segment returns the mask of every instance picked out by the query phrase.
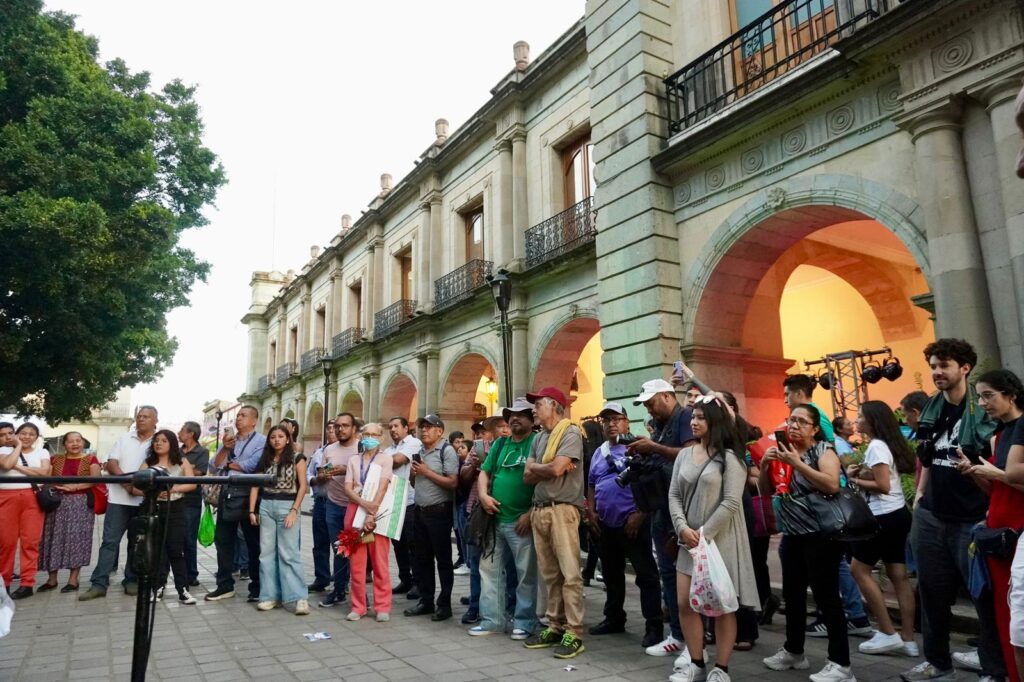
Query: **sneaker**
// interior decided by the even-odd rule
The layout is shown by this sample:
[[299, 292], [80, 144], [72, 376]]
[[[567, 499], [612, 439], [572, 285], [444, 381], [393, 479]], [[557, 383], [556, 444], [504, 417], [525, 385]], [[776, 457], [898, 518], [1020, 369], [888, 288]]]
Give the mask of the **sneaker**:
[[976, 672], [981, 672], [981, 668], [979, 656], [977, 649], [965, 652], [956, 652], [952, 654], [952, 659], [955, 666], [968, 670]]
[[465, 576], [470, 574], [470, 569], [464, 564], [454, 569], [453, 574], [459, 576]]
[[582, 640], [567, 631], [563, 636], [560, 643], [555, 648], [554, 653], [554, 657], [560, 659], [568, 659], [573, 658], [586, 650]]
[[669, 678], [670, 682], [701, 682], [707, 679], [708, 675], [706, 667], [702, 668], [690, 662], [680, 670], [672, 674]]
[[247, 569], [240, 570], [238, 578], [243, 581], [248, 581], [250, 578], [249, 570]]
[[864, 642], [860, 643], [858, 648], [861, 653], [872, 655], [881, 654], [892, 652], [902, 651], [904, 647], [904, 643], [899, 633], [887, 634], [880, 632], [875, 632], [874, 636], [870, 639]]
[[386, 612], [381, 613], [377, 613], [375, 617], [376, 621], [381, 623], [390, 621], [390, 614]]
[[204, 600], [209, 601], [217, 601], [232, 598], [236, 595], [233, 589], [217, 587], [214, 591], [209, 592], [204, 596]]
[[670, 634], [667, 638], [655, 645], [647, 648], [645, 651], [647, 655], [654, 656], [666, 656], [679, 654], [683, 649], [683, 643]]
[[322, 600], [318, 602], [318, 607], [323, 608], [329, 608], [334, 606], [339, 603], [343, 602], [343, 599], [339, 599], [335, 593], [331, 592]]
[[849, 666], [841, 666], [828, 660], [820, 672], [808, 676], [811, 682], [857, 682]]
[[531, 649], [535, 649], [552, 647], [561, 642], [562, 638], [561, 634], [556, 632], [549, 628], [545, 628], [538, 633], [527, 638], [524, 642], [525, 647]]
[[258, 602], [256, 608], [260, 611], [269, 611], [280, 605], [277, 601], [269, 600]]
[[903, 641], [903, 649], [900, 653], [906, 656], [915, 658], [920, 656], [920, 652], [918, 644], [914, 641]]
[[937, 681], [942, 682], [956, 679], [956, 671], [952, 668], [948, 670], [940, 670], [927, 661], [925, 661], [906, 672], [901, 674], [900, 678], [905, 682]]
[[805, 627], [805, 632], [808, 637], [825, 638], [827, 637], [827, 629], [823, 621], [816, 619]]
[[478, 610], [470, 609], [465, 613], [461, 619], [461, 624], [467, 625], [477, 623], [480, 621], [480, 616]]
[[153, 591], [152, 595], [150, 599], [151, 603], [153, 603], [161, 601], [164, 595], [165, 587], [162, 586]]
[[527, 639], [530, 637], [530, 633], [522, 629], [517, 628], [512, 630], [510, 638], [515, 641], [522, 641]]
[[778, 671], [782, 671], [791, 669], [800, 670], [804, 670], [809, 668], [809, 662], [803, 654], [796, 655], [789, 652], [782, 646], [776, 653], [769, 657], [763, 659], [763, 664], [770, 669]]
[[498, 634], [497, 632], [483, 628], [483, 627], [478, 625], [468, 630], [467, 633], [470, 636], [478, 637], [487, 636]]
[[[673, 667], [674, 672], [683, 672], [691, 662], [691, 656], [687, 647], [683, 646], [682, 653], [674, 660]], [[703, 649], [702, 654], [702, 659], [705, 661], [709, 661], [707, 649]]]
[[866, 616], [859, 619], [847, 620], [848, 635], [860, 636], [865, 637], [870, 636], [875, 632]]
[[295, 615], [301, 616], [310, 614], [310, 607], [307, 599], [301, 599], [296, 601], [295, 610]]
[[138, 584], [135, 582], [129, 582], [124, 585], [124, 591], [127, 596], [138, 596]]
[[186, 589], [182, 589], [179, 593], [178, 598], [179, 602], [185, 605], [192, 605], [196, 604], [196, 600], [194, 596]]
[[588, 629], [590, 635], [602, 635], [616, 633], [621, 633], [625, 632], [625, 624], [620, 622], [614, 622], [606, 619]]
[[78, 600], [81, 601], [89, 601], [98, 598], [106, 597], [106, 590], [104, 589], [93, 586], [83, 594], [79, 595]]
[[354, 622], [361, 619], [362, 615], [355, 611], [350, 611], [348, 615], [346, 616], [346, 620]]
[[731, 682], [731, 678], [726, 671], [716, 666], [711, 669], [707, 676], [707, 682]]

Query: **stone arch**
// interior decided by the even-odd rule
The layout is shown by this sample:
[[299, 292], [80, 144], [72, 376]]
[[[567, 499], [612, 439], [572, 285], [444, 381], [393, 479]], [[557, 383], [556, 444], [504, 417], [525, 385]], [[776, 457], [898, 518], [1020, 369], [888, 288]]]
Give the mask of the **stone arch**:
[[271, 428], [273, 427], [274, 423], [271, 417], [267, 416], [265, 419], [263, 425], [263, 433], [264, 435], [268, 434]]
[[347, 412], [352, 414], [359, 418], [364, 418], [364, 403], [362, 395], [358, 390], [351, 388], [344, 393], [339, 403], [338, 413]]
[[499, 381], [498, 366], [484, 349], [476, 348], [453, 359], [446, 370], [440, 396], [438, 414], [445, 420], [447, 431], [458, 430], [468, 433], [469, 427], [477, 416], [474, 411], [477, 391], [482, 377], [486, 376], [495, 381]]
[[592, 311], [570, 311], [570, 314], [557, 320], [547, 328], [534, 354], [538, 358], [530, 384], [533, 391], [547, 386], [555, 386], [567, 396], [571, 396], [573, 376], [583, 350], [600, 330], [599, 321]]
[[405, 416], [411, 423], [416, 417], [416, 403], [418, 390], [414, 376], [402, 367], [398, 367], [383, 387], [380, 414], [382, 419], [388, 419], [393, 416]]
[[313, 449], [308, 449], [311, 445], [314, 450], [324, 440], [324, 406], [318, 399], [312, 403], [308, 409], [305, 421], [302, 427], [300, 435], [306, 447], [306, 452], [312, 453]]

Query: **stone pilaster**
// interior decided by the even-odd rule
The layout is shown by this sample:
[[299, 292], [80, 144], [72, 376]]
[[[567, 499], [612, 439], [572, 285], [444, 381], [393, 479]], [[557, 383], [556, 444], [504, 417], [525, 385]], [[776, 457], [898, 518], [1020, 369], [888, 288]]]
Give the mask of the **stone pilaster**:
[[438, 348], [434, 347], [426, 351], [427, 363], [426, 367], [427, 373], [425, 386], [420, 388], [422, 392], [419, 402], [422, 402], [424, 406], [424, 414], [429, 413], [436, 413], [438, 406], [440, 387], [440, 367], [439, 360], [440, 354]]
[[518, 396], [524, 396], [530, 389], [529, 383], [530, 361], [528, 349], [529, 318], [525, 315], [509, 319], [512, 335], [512, 376], [513, 386], [512, 397], [507, 402], [511, 405], [511, 400]]
[[526, 141], [526, 131], [518, 127], [511, 135], [512, 195], [512, 220], [513, 248], [512, 259], [509, 265], [511, 270], [518, 271], [523, 269], [526, 255], [525, 246], [525, 232], [529, 228]]
[[260, 314], [248, 314], [241, 320], [247, 326], [248, 338], [248, 357], [246, 383], [246, 394], [255, 395], [257, 388], [257, 383], [260, 377], [273, 371], [266, 368], [269, 363], [268, 325], [265, 317]]
[[375, 367], [363, 372], [364, 388], [364, 394], [366, 397], [364, 401], [364, 420], [371, 421], [379, 420], [380, 408], [380, 394], [379, 369]]
[[429, 299], [423, 303], [425, 309], [432, 309], [434, 300], [433, 280], [446, 273], [445, 267], [443, 223], [442, 216], [442, 196], [440, 192], [432, 191], [428, 197], [429, 207], [430, 253], [431, 283], [427, 293]]
[[498, 209], [491, 214], [497, 217], [496, 224], [488, 227], [488, 231], [495, 239], [496, 244], [495, 269], [508, 268], [514, 259], [515, 249], [515, 240], [513, 214], [513, 179], [512, 144], [508, 139], [501, 139], [495, 145], [498, 155]]
[[416, 355], [417, 365], [417, 383], [420, 393], [417, 403], [417, 417], [422, 417], [427, 414], [426, 387], [428, 383], [428, 354], [424, 352]]
[[436, 277], [432, 267], [431, 248], [431, 205], [428, 200], [420, 204], [420, 210], [414, 266], [416, 270], [416, 290], [415, 295], [418, 302], [418, 308], [425, 311], [430, 311], [433, 298], [433, 283]]

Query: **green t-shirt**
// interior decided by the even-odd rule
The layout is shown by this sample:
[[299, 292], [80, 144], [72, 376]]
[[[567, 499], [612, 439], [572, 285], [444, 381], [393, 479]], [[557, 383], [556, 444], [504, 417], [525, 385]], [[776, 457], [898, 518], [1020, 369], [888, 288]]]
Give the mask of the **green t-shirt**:
[[534, 486], [526, 484], [522, 481], [526, 461], [529, 455], [535, 434], [531, 433], [527, 438], [518, 443], [509, 438], [499, 439], [491, 448], [482, 468], [492, 478], [492, 496], [501, 503], [497, 517], [498, 523], [511, 523], [517, 521], [520, 516], [529, 511], [532, 504]]

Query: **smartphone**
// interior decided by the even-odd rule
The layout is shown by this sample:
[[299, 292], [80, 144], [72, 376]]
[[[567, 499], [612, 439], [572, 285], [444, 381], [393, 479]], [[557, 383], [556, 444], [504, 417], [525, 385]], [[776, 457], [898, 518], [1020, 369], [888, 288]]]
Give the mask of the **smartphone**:
[[780, 444], [784, 445], [788, 447], [790, 445], [787, 432], [783, 430], [778, 430], [774, 432], [775, 440]]
[[971, 450], [970, 452], [963, 452], [964, 456], [970, 461], [972, 465], [981, 465], [981, 456]]
[[412, 455], [412, 461], [417, 463], [421, 463], [422, 459], [419, 453], [416, 453]]

